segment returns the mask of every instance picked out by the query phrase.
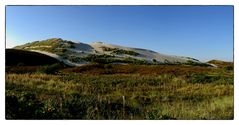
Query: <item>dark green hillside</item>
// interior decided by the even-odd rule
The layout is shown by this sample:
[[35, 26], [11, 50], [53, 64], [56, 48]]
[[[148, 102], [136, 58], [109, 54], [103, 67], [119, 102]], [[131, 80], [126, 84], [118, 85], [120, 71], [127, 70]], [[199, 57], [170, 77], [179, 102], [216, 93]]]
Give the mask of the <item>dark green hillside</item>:
[[6, 66], [29, 66], [46, 65], [50, 65], [55, 63], [59, 63], [60, 62], [56, 59], [46, 55], [35, 52], [33, 52], [22, 50], [10, 49], [6, 49]]

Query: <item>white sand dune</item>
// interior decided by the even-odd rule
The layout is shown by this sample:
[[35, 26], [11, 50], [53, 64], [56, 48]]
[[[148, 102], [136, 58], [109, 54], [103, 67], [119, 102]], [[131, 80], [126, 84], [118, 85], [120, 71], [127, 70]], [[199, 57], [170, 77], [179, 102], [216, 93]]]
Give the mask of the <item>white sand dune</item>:
[[86, 62], [76, 63], [75, 63], [68, 60], [64, 59], [60, 56], [56, 54], [44, 51], [36, 50], [30, 50], [32, 51], [47, 55], [56, 59], [59, 60], [59, 61], [64, 63], [70, 66], [81, 66], [89, 63]]
[[[40, 50], [36, 50], [37, 47], [45, 47], [46, 46], [38, 46], [36, 47], [32, 46], [30, 47], [32, 52], [33, 51], [38, 52], [52, 57], [55, 58], [64, 63], [71, 66], [81, 66], [89, 63], [90, 62], [82, 61], [77, 61], [75, 62], [69, 61], [71, 57], [78, 58], [86, 57], [87, 55], [91, 54], [100, 55], [105, 54], [114, 56], [114, 58], [120, 59], [124, 59], [128, 57], [141, 60], [144, 60], [152, 64], [154, 59], [155, 61], [156, 59], [157, 63], [186, 63], [190, 61], [198, 63], [203, 63], [199, 61], [191, 58], [179, 56], [176, 56], [168, 55], [160, 53], [150, 50], [138, 48], [133, 48], [116, 45], [103, 43], [104, 42], [94, 42], [89, 44], [78, 42], [79, 43], [74, 43], [74, 48], [66, 48], [68, 51], [64, 53], [64, 58], [54, 53], [52, 53]], [[110, 48], [115, 48], [120, 50], [124, 50], [131, 51], [138, 53], [138, 55], [122, 54], [116, 54], [111, 52], [113, 51], [105, 51], [102, 49], [103, 47]], [[211, 65], [215, 68], [217, 66]], [[50, 47], [48, 46], [46, 47], [48, 48]]]
[[[164, 61], [166, 60], [170, 62], [175, 62], [186, 63], [188, 60], [195, 61], [193, 60], [181, 57], [167, 55], [159, 53], [149, 50], [145, 49], [135, 48], [125, 47], [117, 45], [107, 44], [100, 42], [96, 42], [88, 44], [92, 46], [92, 48], [93, 48], [99, 52], [103, 54], [106, 54], [110, 53], [108, 52], [103, 51], [101, 47], [118, 48], [118, 49], [129, 50], [139, 53], [139, 55], [137, 56], [129, 56], [137, 59], [147, 60], [148, 62], [152, 62], [153, 59], [155, 59], [159, 62], [162, 63], [166, 62]], [[117, 55], [120, 56], [126, 57], [129, 55]]]

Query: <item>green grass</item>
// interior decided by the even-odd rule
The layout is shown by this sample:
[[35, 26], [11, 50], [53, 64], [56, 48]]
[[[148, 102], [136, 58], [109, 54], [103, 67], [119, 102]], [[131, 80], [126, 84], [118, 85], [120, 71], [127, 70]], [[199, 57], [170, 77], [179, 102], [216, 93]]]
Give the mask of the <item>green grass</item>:
[[130, 57], [124, 58], [118, 58], [113, 55], [109, 55], [105, 54], [99, 55], [94, 54], [90, 54], [84, 57], [79, 58], [79, 60], [87, 61], [88, 62], [101, 64], [101, 65], [113, 63], [120, 63], [135, 64], [150, 64], [145, 60], [135, 59]]
[[26, 49], [28, 47], [33, 47], [40, 46], [38, 47], [43, 46], [50, 46], [54, 48], [74, 48], [74, 43], [70, 41], [64, 40], [60, 38], [54, 38], [45, 40], [39, 41], [37, 41], [29, 43], [19, 46], [14, 47], [14, 48], [19, 49]]
[[19, 46], [14, 47], [14, 49], [30, 50], [34, 49], [32, 50], [38, 50], [45, 51], [49, 52], [54, 53], [61, 56], [68, 51], [67, 49], [71, 48], [75, 48], [74, 43], [71, 41], [64, 40], [60, 38], [54, 38], [45, 40], [39, 41], [37, 41], [29, 43]]
[[[189, 72], [191, 68], [195, 73], [188, 74], [184, 73], [180, 74], [166, 73], [174, 71], [163, 69], [159, 66], [150, 65], [138, 66], [127, 66], [129, 73], [117, 73], [119, 69], [112, 66], [104, 66], [104, 68], [114, 69], [111, 74], [99, 73], [95, 75], [91, 73], [83, 73], [61, 70], [54, 73], [47, 74], [43, 72], [29, 73], [20, 74], [10, 73], [6, 73], [6, 118], [9, 119], [233, 119], [233, 71], [228, 72], [224, 69], [210, 68], [204, 67], [199, 70], [194, 71], [193, 67], [188, 69], [183, 66], [177, 67], [183, 71]], [[139, 70], [140, 67], [146, 70], [150, 70], [146, 74]], [[171, 68], [175, 70], [175, 66], [164, 66], [162, 67], [169, 69]], [[160, 72], [155, 72], [154, 69], [163, 70]], [[90, 67], [83, 70], [89, 71]], [[131, 72], [134, 68], [137, 72]], [[95, 65], [96, 73], [97, 69]]]
[[115, 48], [111, 48], [103, 46], [104, 47], [100, 47], [105, 51], [111, 51], [111, 54], [125, 54], [130, 55], [137, 56], [140, 54], [134, 51], [121, 49]]

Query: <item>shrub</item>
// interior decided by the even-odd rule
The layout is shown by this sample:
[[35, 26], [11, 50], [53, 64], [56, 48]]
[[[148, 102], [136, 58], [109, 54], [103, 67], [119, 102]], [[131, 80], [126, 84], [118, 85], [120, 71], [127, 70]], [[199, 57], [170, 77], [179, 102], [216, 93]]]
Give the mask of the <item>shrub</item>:
[[77, 94], [73, 93], [73, 94], [67, 96], [69, 97], [65, 99], [63, 105], [63, 109], [66, 109], [68, 113], [69, 113], [68, 118], [73, 119], [85, 119], [85, 118], [87, 114], [87, 109], [93, 105], [89, 105], [87, 104], [91, 104], [95, 103], [95, 99], [91, 96], [84, 96]]
[[130, 55], [137, 56], [140, 54], [138, 53], [133, 51], [120, 49], [115, 49], [117, 50], [113, 50], [112, 54], [125, 54]]
[[156, 59], [152, 59], [152, 62], [155, 64], [157, 64], [157, 60]]
[[222, 78], [219, 76], [210, 76], [205, 74], [199, 73], [201, 74], [193, 74], [190, 79], [190, 82], [193, 83], [204, 83], [202, 84], [206, 83], [210, 83], [218, 80]]
[[124, 54], [136, 56], [140, 54], [139, 53], [129, 50], [125, 50], [117, 48], [111, 48], [103, 46], [104, 47], [100, 47], [105, 51], [112, 51], [111, 54]]
[[7, 95], [6, 98], [6, 119], [39, 119], [39, 112], [40, 114], [42, 109], [44, 105], [44, 104], [38, 101], [36, 98], [35, 94], [29, 93], [22, 93], [21, 98], [16, 97], [18, 96], [12, 95]]
[[152, 120], [159, 119], [164, 120], [168, 120], [173, 119], [171, 120], [176, 120], [176, 118], [172, 117], [169, 115], [165, 115], [160, 112], [160, 110], [155, 110], [148, 112], [146, 115], [146, 119]]
[[165, 64], [170, 64], [170, 60], [169, 62], [166, 58], [164, 61]]
[[223, 69], [228, 70], [233, 70], [233, 66], [227, 66]]
[[141, 64], [139, 65], [145, 64], [149, 64], [146, 60], [142, 60], [136, 59], [129, 57], [125, 59], [120, 61], [120, 62], [124, 63], [137, 64]]
[[103, 51], [109, 51], [118, 50], [115, 48], [111, 48], [103, 46], [101, 47]]
[[45, 66], [41, 68], [36, 72], [40, 73], [53, 74], [55, 74], [61, 67], [62, 66], [58, 63], [56, 63], [51, 65]]
[[199, 60], [194, 58], [188, 57], [185, 58], [190, 59], [195, 61], [199, 61]]
[[189, 60], [188, 60], [186, 64], [188, 65], [197, 66], [210, 67], [212, 66], [206, 63], [200, 63]]
[[77, 63], [77, 62], [81, 62], [84, 61], [81, 57], [71, 56], [67, 59], [69, 59], [69, 61]]

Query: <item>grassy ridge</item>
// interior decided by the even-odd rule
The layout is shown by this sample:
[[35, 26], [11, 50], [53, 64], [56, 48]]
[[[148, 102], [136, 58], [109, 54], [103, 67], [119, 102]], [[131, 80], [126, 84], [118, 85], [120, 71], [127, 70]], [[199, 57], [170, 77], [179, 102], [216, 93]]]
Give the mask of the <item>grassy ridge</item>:
[[12, 72], [6, 74], [6, 118], [9, 119], [233, 119], [233, 69], [217, 68], [168, 65], [87, 65], [87, 66], [75, 68], [55, 69], [55, 74], [40, 72], [27, 72], [19, 74]]
[[58, 55], [63, 56], [66, 52], [67, 54], [67, 49], [71, 48], [75, 48], [74, 43], [71, 41], [64, 40], [60, 38], [51, 38], [53, 39], [49, 39], [40, 41], [36, 41], [22, 45], [14, 47], [14, 49], [27, 50], [38, 50], [45, 51], [57, 54]]
[[74, 48], [74, 43], [71, 41], [64, 40], [60, 38], [53, 38], [49, 39], [40, 41], [36, 41], [22, 45], [14, 47], [16, 49], [28, 49], [32, 47], [39, 47], [39, 50], [42, 46], [44, 48], [48, 48], [48, 47], [53, 49], [56, 48]]
[[[161, 60], [162, 61], [158, 61], [155, 59], [151, 59], [149, 60], [145, 58], [140, 60], [137, 56], [141, 55], [133, 49], [127, 48], [129, 49], [122, 49], [115, 47], [111, 47], [101, 46], [101, 48], [104, 52], [97, 51], [89, 45], [85, 44], [87, 46], [81, 46], [84, 48], [79, 48], [76, 46], [81, 45], [71, 41], [60, 39], [62, 38], [53, 38], [49, 39], [40, 41], [36, 41], [22, 45], [14, 47], [14, 49], [25, 50], [37, 50], [44, 51], [59, 55], [60, 56], [64, 59], [66, 59], [76, 63], [83, 62], [88, 61], [86, 62], [95, 63], [100, 63], [104, 64], [115, 63], [139, 64], [162, 64], [173, 65], [184, 64], [196, 66], [203, 66], [208, 67], [212, 66], [205, 63], [202, 63], [198, 60], [193, 58], [187, 57], [179, 57], [187, 60], [187, 62], [181, 61], [175, 58], [175, 59], [179, 61], [171, 61], [167, 59]], [[157, 53], [150, 50], [141, 49], [135, 48], [137, 50], [142, 50], [146, 52], [147, 51], [151, 53]], [[84, 50], [87, 48], [93, 51], [88, 51]], [[108, 54], [104, 54], [105, 51]]]

